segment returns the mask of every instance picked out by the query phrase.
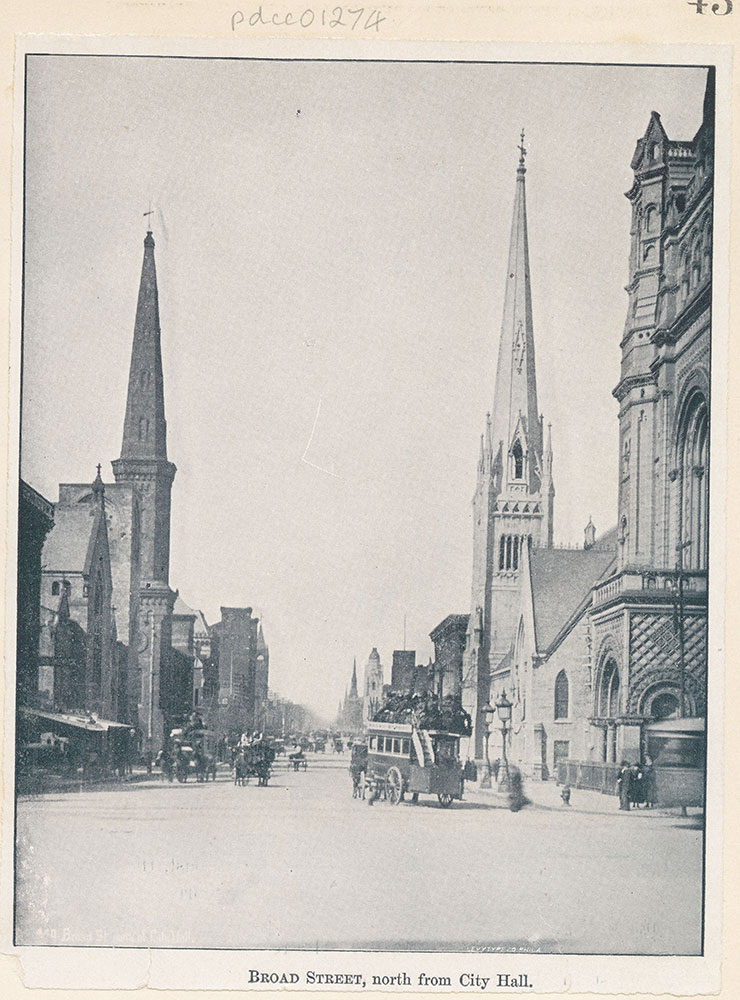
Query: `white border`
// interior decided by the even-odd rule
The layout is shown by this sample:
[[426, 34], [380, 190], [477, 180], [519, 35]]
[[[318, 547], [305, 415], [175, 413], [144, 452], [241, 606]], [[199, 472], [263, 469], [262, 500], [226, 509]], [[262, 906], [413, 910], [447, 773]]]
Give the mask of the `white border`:
[[[520, 991], [532, 996], [546, 992], [633, 993], [691, 995], [718, 991], [720, 983], [722, 884], [722, 808], [724, 649], [726, 454], [729, 288], [730, 194], [729, 188], [731, 135], [730, 94], [731, 47], [725, 46], [501, 44], [448, 42], [375, 42], [231, 38], [224, 40], [22, 36], [17, 40], [14, 130], [14, 175], [9, 419], [8, 546], [6, 621], [4, 796], [2, 852], [3, 951], [20, 959], [26, 987], [125, 989], [140, 987], [186, 989], [249, 989], [249, 969], [307, 972], [363, 972], [368, 983], [372, 973], [392, 973], [405, 968], [413, 979], [418, 971], [456, 978], [462, 972], [477, 972], [495, 981], [498, 973], [526, 973], [535, 988]], [[709, 655], [710, 669], [706, 860], [705, 955], [693, 958], [586, 956], [380, 953], [203, 951], [12, 947], [8, 919], [12, 883], [14, 811], [13, 785], [15, 607], [21, 291], [24, 59], [27, 52], [218, 56], [276, 58], [483, 60], [487, 61], [676, 64], [716, 64], [717, 74], [712, 356], [712, 460]], [[348, 992], [347, 987], [318, 988], [318, 992]]]

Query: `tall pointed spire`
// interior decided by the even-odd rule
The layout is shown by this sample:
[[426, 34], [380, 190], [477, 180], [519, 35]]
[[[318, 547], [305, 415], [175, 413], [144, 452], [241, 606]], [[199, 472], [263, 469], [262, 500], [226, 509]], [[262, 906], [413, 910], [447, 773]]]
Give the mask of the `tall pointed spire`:
[[528, 479], [530, 487], [534, 484], [532, 478], [542, 453], [542, 438], [538, 414], [527, 223], [525, 179], [526, 174], [524, 136], [522, 131], [519, 153], [506, 282], [504, 307], [500, 339], [493, 411], [492, 434], [494, 452], [501, 444], [505, 479], [512, 477], [506, 475], [506, 456], [511, 454], [518, 438], [527, 461], [524, 465], [522, 478]]
[[353, 671], [349, 695], [350, 698], [357, 698], [358, 696], [357, 670], [356, 663], [356, 657], [354, 657], [353, 664]]
[[135, 323], [121, 455], [122, 459], [167, 460], [166, 428], [157, 281], [154, 254], [154, 240], [150, 229], [144, 241], [144, 252]]
[[167, 587], [169, 576], [169, 548], [171, 487], [177, 469], [167, 458], [165, 409], [157, 281], [152, 232], [148, 229], [144, 243], [144, 252], [134, 330], [121, 456], [112, 463], [116, 483], [129, 483], [136, 491], [141, 524], [140, 576], [148, 591], [155, 582]]

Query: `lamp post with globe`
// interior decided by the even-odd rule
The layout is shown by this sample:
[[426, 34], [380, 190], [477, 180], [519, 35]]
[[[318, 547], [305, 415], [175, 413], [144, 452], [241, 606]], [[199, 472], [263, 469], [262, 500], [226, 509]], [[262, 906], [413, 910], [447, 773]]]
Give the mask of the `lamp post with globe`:
[[489, 755], [489, 742], [492, 722], [495, 715], [495, 709], [488, 701], [481, 711], [485, 727], [485, 749], [484, 772], [480, 787], [484, 789], [491, 789], [491, 767]]
[[512, 704], [507, 697], [504, 689], [496, 702], [496, 707], [501, 725], [502, 739], [503, 775], [501, 785], [507, 789], [510, 787], [510, 780], [509, 767], [506, 748], [506, 739], [509, 725], [512, 713]]

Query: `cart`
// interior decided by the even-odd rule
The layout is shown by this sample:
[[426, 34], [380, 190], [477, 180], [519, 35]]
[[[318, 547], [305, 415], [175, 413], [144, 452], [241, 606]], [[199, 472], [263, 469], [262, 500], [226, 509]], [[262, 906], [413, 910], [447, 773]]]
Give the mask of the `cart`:
[[440, 806], [447, 809], [453, 801], [462, 799], [464, 783], [459, 753], [460, 733], [423, 729], [409, 723], [373, 722], [368, 724], [367, 798], [370, 804], [382, 797], [392, 805], [397, 805], [409, 794], [413, 803], [417, 803], [420, 794], [436, 795]]

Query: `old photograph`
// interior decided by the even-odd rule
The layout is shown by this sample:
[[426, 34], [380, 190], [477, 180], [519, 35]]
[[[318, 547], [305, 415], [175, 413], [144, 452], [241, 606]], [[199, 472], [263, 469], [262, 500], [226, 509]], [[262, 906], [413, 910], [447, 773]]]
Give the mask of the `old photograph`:
[[708, 645], [713, 237], [716, 73], [712, 64], [184, 57], [29, 52], [24, 59], [22, 319], [15, 718], [14, 945], [26, 946], [696, 957], [705, 954], [706, 744], [715, 667]]

